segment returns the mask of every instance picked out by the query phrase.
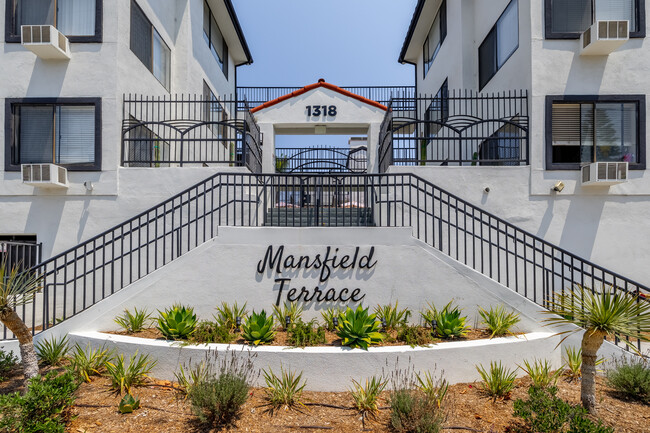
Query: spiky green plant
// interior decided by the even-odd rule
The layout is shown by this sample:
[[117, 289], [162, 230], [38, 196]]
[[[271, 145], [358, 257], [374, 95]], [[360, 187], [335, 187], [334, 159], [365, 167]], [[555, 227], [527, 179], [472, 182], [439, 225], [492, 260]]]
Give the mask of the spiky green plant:
[[374, 312], [377, 318], [380, 322], [384, 319], [387, 330], [396, 330], [408, 325], [409, 318], [412, 313], [408, 308], [400, 309], [398, 307], [398, 301], [396, 301], [395, 305], [390, 304], [381, 306], [375, 306]]
[[489, 370], [486, 370], [480, 363], [476, 368], [483, 380], [482, 384], [482, 390], [493, 397], [493, 401], [500, 397], [504, 397], [510, 394], [515, 385], [516, 371], [507, 369], [506, 367], [503, 367], [500, 361], [498, 363], [491, 361], [490, 364]]
[[36, 346], [36, 350], [38, 357], [43, 364], [47, 365], [56, 366], [61, 364], [66, 359], [69, 349], [67, 334], [61, 338], [54, 337], [39, 342]]
[[331, 307], [321, 312], [321, 316], [328, 331], [335, 331], [334, 322], [334, 318], [336, 318], [340, 321], [342, 320], [341, 317], [344, 311], [340, 308], [336, 307]]
[[421, 312], [422, 317], [427, 325], [431, 325], [434, 320], [436, 325], [433, 331], [434, 336], [445, 339], [459, 338], [465, 336], [470, 329], [466, 324], [467, 317], [461, 315], [461, 311], [457, 306], [453, 306], [451, 301], [439, 311], [433, 304], [428, 303], [428, 308]]
[[342, 340], [342, 345], [348, 346], [352, 348], [358, 347], [367, 350], [369, 346], [377, 344], [384, 340], [384, 335], [379, 331], [381, 326], [374, 314], [369, 314], [368, 309], [359, 305], [355, 311], [348, 307], [342, 317], [337, 330], [337, 334]]
[[430, 371], [426, 371], [423, 373], [416, 373], [417, 386], [420, 391], [422, 391], [433, 403], [434, 401], [439, 409], [442, 405], [443, 401], [447, 394], [449, 387], [448, 381], [441, 376], [440, 378], [436, 378]]
[[273, 315], [276, 321], [280, 326], [282, 330], [286, 331], [286, 318], [289, 317], [289, 323], [292, 324], [297, 322], [300, 320], [303, 310], [302, 306], [299, 306], [297, 302], [291, 302], [289, 303], [285, 303], [281, 306], [273, 305]]
[[256, 346], [262, 344], [271, 342], [275, 336], [273, 316], [268, 316], [264, 309], [259, 313], [253, 312], [242, 326], [242, 336], [247, 342]]
[[189, 394], [192, 388], [198, 384], [206, 381], [211, 371], [210, 366], [204, 361], [192, 365], [191, 361], [186, 365], [179, 365], [179, 371], [174, 373], [174, 375], [182, 392], [186, 394]]
[[122, 398], [118, 406], [119, 412], [123, 414], [131, 413], [136, 410], [140, 407], [140, 399], [131, 395], [127, 393]]
[[263, 369], [263, 373], [266, 385], [265, 392], [270, 405], [276, 409], [282, 406], [291, 407], [298, 405], [303, 405], [300, 400], [303, 390], [306, 385], [306, 381], [302, 380], [302, 372], [298, 373], [290, 371], [285, 371], [281, 365], [279, 376], [274, 373], [270, 367], [268, 371]]
[[70, 369], [82, 380], [89, 383], [91, 382], [90, 376], [95, 375], [100, 375], [105, 368], [105, 365], [108, 360], [113, 357], [113, 353], [104, 347], [96, 349], [93, 349], [88, 342], [87, 347], [83, 348], [78, 344], [75, 344], [71, 351], [70, 360]]
[[532, 386], [543, 388], [550, 386], [555, 386], [559, 378], [562, 374], [562, 367], [554, 371], [553, 370], [548, 360], [539, 360], [535, 359], [532, 363], [527, 360], [523, 360], [523, 365], [519, 365], [519, 367], [528, 374], [532, 381]]
[[362, 415], [372, 415], [378, 412], [378, 399], [380, 394], [386, 386], [388, 381], [380, 377], [373, 376], [369, 379], [366, 379], [364, 385], [353, 379], [352, 381], [353, 385], [350, 391], [352, 397], [356, 408]]
[[125, 392], [131, 394], [131, 387], [142, 384], [148, 377], [148, 375], [157, 363], [157, 361], [149, 359], [149, 355], [138, 355], [137, 350], [134, 355], [130, 357], [128, 364], [125, 361], [125, 356], [121, 354], [111, 360], [105, 363], [107, 374], [111, 381], [111, 387], [117, 392], [121, 394]]
[[[581, 347], [582, 353], [582, 366], [581, 399], [582, 405], [592, 414], [596, 413], [595, 385], [597, 352], [603, 342], [604, 337], [618, 335], [647, 341], [650, 334], [650, 302], [633, 294], [611, 287], [603, 287], [600, 292], [577, 285], [565, 292], [557, 294], [551, 304], [549, 312], [557, 315], [545, 320], [552, 325], [563, 325], [570, 323], [584, 328]], [[561, 332], [566, 338], [571, 334], [582, 330], [578, 328]]]
[[491, 335], [490, 338], [497, 336], [502, 336], [511, 333], [511, 328], [520, 321], [519, 314], [512, 312], [508, 312], [504, 306], [500, 305], [496, 307], [490, 307], [489, 311], [480, 307], [478, 312]]
[[197, 317], [192, 307], [187, 307], [180, 305], [175, 305], [163, 311], [159, 311], [159, 316], [157, 320], [158, 324], [157, 328], [168, 340], [178, 340], [188, 338], [195, 330], [197, 323]]
[[565, 347], [564, 359], [565, 358], [564, 368], [563, 374], [571, 381], [577, 380], [581, 378], [582, 364], [582, 353], [581, 349], [569, 346]]
[[238, 316], [242, 322], [246, 319], [248, 312], [246, 309], [246, 303], [240, 307], [236, 301], [233, 305], [223, 302], [217, 309], [217, 315], [214, 316], [215, 321], [219, 326], [227, 328], [232, 332], [237, 326], [236, 320]]
[[144, 329], [145, 327], [150, 325], [151, 317], [151, 313], [147, 311], [147, 309], [138, 310], [136, 306], [132, 314], [128, 309], [125, 309], [123, 313], [115, 318], [114, 322], [124, 329], [127, 333], [135, 333]]

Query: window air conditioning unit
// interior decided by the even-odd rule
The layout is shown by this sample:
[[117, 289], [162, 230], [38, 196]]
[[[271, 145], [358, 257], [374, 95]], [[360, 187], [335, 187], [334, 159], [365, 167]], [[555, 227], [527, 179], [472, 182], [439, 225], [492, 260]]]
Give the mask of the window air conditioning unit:
[[23, 25], [21, 28], [21, 44], [42, 59], [51, 59], [66, 60], [70, 59], [70, 53], [69, 42], [66, 36], [59, 32], [54, 26], [48, 25]]
[[23, 164], [21, 166], [23, 183], [31, 186], [45, 188], [68, 188], [67, 171], [64, 167], [58, 166], [54, 164]]
[[595, 162], [582, 167], [582, 186], [608, 186], [627, 182], [628, 178], [628, 162]]
[[581, 35], [581, 55], [607, 55], [611, 53], [627, 41], [629, 40], [629, 21], [597, 21]]

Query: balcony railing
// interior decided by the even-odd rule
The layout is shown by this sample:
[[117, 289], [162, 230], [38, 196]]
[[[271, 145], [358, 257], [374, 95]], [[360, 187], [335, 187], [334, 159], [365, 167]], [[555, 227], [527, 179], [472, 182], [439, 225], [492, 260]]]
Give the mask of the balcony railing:
[[367, 147], [363, 146], [350, 149], [348, 148], [326, 147], [294, 148], [275, 148], [275, 164], [276, 172], [281, 173], [365, 173], [367, 170]]
[[380, 169], [383, 173], [392, 165], [407, 165], [506, 166], [527, 165], [529, 160], [528, 107], [528, 91], [513, 91], [496, 94], [481, 94], [468, 91], [451, 91], [435, 97], [419, 97], [411, 99], [393, 98], [381, 127], [379, 149]]
[[245, 101], [207, 99], [202, 96], [188, 95], [160, 98], [137, 95], [125, 95], [123, 109], [122, 152], [121, 164], [126, 167], [212, 166], [244, 166], [256, 173], [261, 172], [262, 166], [261, 133]]

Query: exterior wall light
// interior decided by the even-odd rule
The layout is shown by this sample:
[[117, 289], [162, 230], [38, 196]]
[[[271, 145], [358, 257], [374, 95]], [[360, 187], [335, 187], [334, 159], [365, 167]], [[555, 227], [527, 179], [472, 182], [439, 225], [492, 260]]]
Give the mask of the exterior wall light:
[[562, 192], [565, 186], [565, 185], [562, 181], [558, 181], [554, 186], [552, 190], [555, 192]]
[[487, 194], [490, 192], [490, 188], [491, 187], [488, 186], [484, 187], [483, 191], [486, 195]]
[[381, 320], [382, 331], [385, 331], [386, 329], [387, 324], [385, 318], [382, 317]]
[[236, 326], [235, 331], [237, 334], [240, 330], [241, 322], [241, 317], [237, 316], [236, 319]]
[[85, 181], [84, 184], [85, 189], [88, 191], [92, 191], [94, 188], [94, 186], [92, 182], [90, 181]]
[[431, 320], [431, 325], [432, 331], [435, 331], [437, 327], [437, 320], [433, 319], [435, 320]]
[[289, 325], [290, 327], [291, 322], [291, 318], [288, 314], [286, 317], [285, 315], [285, 329], [288, 329]]
[[333, 323], [334, 328], [337, 328], [339, 324], [338, 318], [337, 317], [333, 317], [332, 321]]

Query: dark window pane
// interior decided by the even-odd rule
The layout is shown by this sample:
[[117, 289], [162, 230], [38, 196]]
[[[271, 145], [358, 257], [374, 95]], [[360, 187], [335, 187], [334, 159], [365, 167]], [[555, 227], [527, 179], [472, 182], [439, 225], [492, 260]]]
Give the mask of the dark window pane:
[[496, 72], [497, 68], [497, 52], [496, 47], [497, 39], [496, 26], [487, 36], [479, 48], [479, 82], [480, 88], [483, 88]]
[[54, 25], [55, 8], [55, 4], [54, 0], [17, 0], [17, 27], [16, 32], [20, 32], [20, 25], [42, 25], [47, 24]]
[[19, 108], [19, 117], [20, 121], [19, 130], [19, 159], [18, 164], [39, 163], [53, 163], [53, 151], [54, 145], [53, 141], [54, 109], [52, 106], [24, 106]]
[[592, 9], [592, 0], [552, 0], [552, 31], [561, 33], [568, 32], [584, 32], [592, 23], [593, 12]]
[[144, 64], [149, 70], [152, 70], [152, 47], [153, 41], [152, 26], [151, 24], [142, 11], [133, 1], [131, 4], [131, 19], [130, 42], [130, 47], [132, 51]]

